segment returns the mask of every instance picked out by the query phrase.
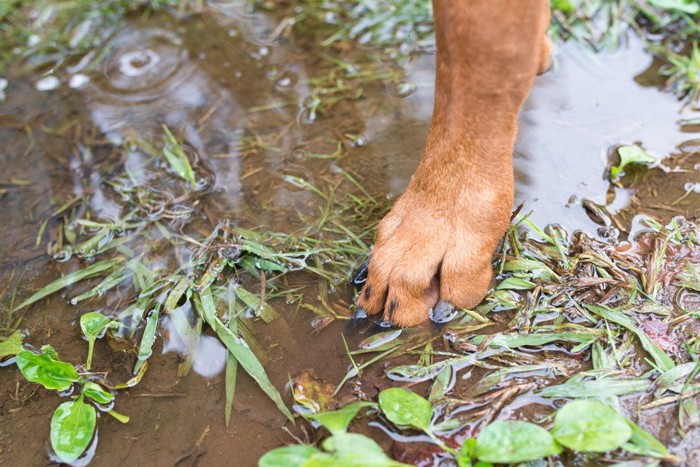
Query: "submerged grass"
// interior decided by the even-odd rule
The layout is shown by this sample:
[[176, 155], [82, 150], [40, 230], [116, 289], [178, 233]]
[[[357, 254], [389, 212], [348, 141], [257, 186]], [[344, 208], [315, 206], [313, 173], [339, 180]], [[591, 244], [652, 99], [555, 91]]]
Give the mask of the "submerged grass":
[[[356, 350], [348, 349], [349, 371], [319, 405], [339, 404], [346, 382], [383, 364], [382, 375], [396, 384], [430, 383], [430, 426], [397, 422], [383, 410], [391, 424], [381, 425], [392, 434], [412, 424], [448, 455], [469, 462], [478, 457], [465, 440], [492, 423], [501, 409], [516, 398], [546, 400], [593, 398], [617, 411], [633, 412], [628, 395], [639, 396], [639, 413], [677, 403], [680, 430], [687, 431], [700, 425], [697, 403], [698, 345], [691, 326], [698, 314], [684, 299], [698, 290], [699, 232], [695, 225], [680, 217], [667, 226], [649, 222], [648, 231], [629, 244], [614, 245], [553, 226], [541, 229], [522, 215], [511, 225], [495, 265], [499, 280], [485, 302], [474, 310], [463, 310], [438, 334], [396, 329], [368, 339]], [[135, 137], [120, 148], [120, 162], [102, 175], [101, 183], [123, 215], [108, 219], [95, 210], [89, 195], [63, 200], [39, 230], [38, 244], [50, 239], [47, 250], [57, 260], [73, 269], [12, 307], [17, 312], [67, 288], [71, 303], [98, 304], [117, 291], [125, 299], [102, 311], [116, 324], [107, 330], [111, 338], [129, 341], [134, 367], [127, 383], [104, 383], [116, 390], [137, 385], [145, 373], [158, 338], [159, 322], [183, 306], [196, 311], [195, 323], [184, 323], [181, 331], [195, 339], [209, 328], [227, 347], [224, 418], [229, 423], [239, 370], [246, 371], [289, 420], [295, 419], [266, 374], [250, 325], [251, 318], [269, 322], [279, 319], [273, 300], [283, 294], [318, 317], [313, 323], [318, 331], [336, 319], [349, 319], [349, 306], [332, 296], [333, 290], [367, 254], [375, 225], [388, 208], [388, 203], [369, 194], [351, 173], [339, 168], [317, 186], [289, 175], [285, 181], [313, 193], [319, 202], [316, 214], [302, 216], [302, 228], [294, 232], [268, 232], [242, 227], [240, 220], [213, 215], [201, 207], [212, 195], [212, 177], [204, 165], [190, 159], [176, 132], [165, 127], [161, 139], [146, 140]], [[0, 6], [0, 40], [4, 67], [17, 61], [36, 70], [58, 69], [102, 44], [127, 15], [166, 8], [182, 12], [204, 8], [197, 2], [174, 1], [29, 3], [17, 0]], [[692, 103], [699, 97], [697, 47], [679, 47], [698, 39], [697, 8], [683, 0], [637, 2], [553, 0], [553, 35], [575, 39], [597, 48], [617, 46], [629, 29], [665, 33], [649, 47], [665, 62], [670, 84]], [[299, 5], [290, 24], [309, 27], [329, 50], [342, 49], [349, 40], [386, 49], [394, 60], [432, 48], [430, 1], [362, 1], [347, 9], [344, 3], [317, 0]], [[329, 112], [340, 102], [361, 98], [364, 85], [396, 79], [399, 74], [371, 64], [342, 62], [331, 55], [332, 69], [308, 80], [312, 92], [302, 105], [308, 123]], [[674, 460], [659, 443], [632, 422], [624, 453], [608, 454], [625, 460], [634, 455]], [[347, 423], [334, 443], [323, 443], [324, 451], [306, 449], [308, 455], [338, 456], [350, 440], [369, 449], [382, 462], [390, 463], [374, 444], [346, 436]], [[301, 272], [321, 278], [316, 295], [288, 285], [286, 278]], [[263, 149], [281, 151], [262, 136], [249, 136], [240, 141], [243, 156]], [[551, 409], [527, 415], [549, 429]], [[140, 155], [140, 171], [131, 170], [124, 162], [126, 152]], [[338, 141], [336, 151], [312, 157], [338, 159], [343, 153], [343, 142]], [[248, 110], [262, 113], [290, 103], [280, 102]], [[275, 8], [280, 2], [247, 3], [250, 8]], [[455, 386], [458, 377], [474, 384], [467, 390]], [[181, 367], [184, 375], [192, 365], [191, 359]], [[678, 275], [672, 265], [684, 265]], [[14, 314], [6, 322], [19, 323]]]
[[[648, 48], [663, 62], [662, 73], [667, 77], [666, 86], [693, 106], [697, 104], [700, 91], [700, 65], [697, 54], [697, 45], [700, 41], [700, 9], [694, 0], [551, 0], [552, 22], [549, 35], [559, 40], [574, 40], [598, 50], [620, 47], [631, 30], [648, 42]], [[324, 46], [343, 48], [348, 40], [367, 46], [383, 48], [391, 58], [401, 62], [415, 54], [434, 50], [434, 37], [431, 2], [423, 0], [361, 0], [348, 9], [344, 3], [326, 0], [315, 0], [302, 3], [294, 19], [297, 28], [315, 31]], [[268, 8], [274, 8], [277, 2], [263, 2]]]
[[[358, 350], [351, 352], [352, 369], [340, 385], [381, 361], [382, 373], [395, 384], [408, 385], [431, 381], [430, 399], [436, 415], [430, 423], [440, 428], [436, 443], [445, 456], [458, 458], [460, 454], [443, 444], [459, 439], [457, 447], [468, 445], [467, 439], [478, 431], [486, 434], [501, 408], [507, 404], [521, 405], [533, 397], [553, 400], [556, 408], [562, 400], [592, 399], [612, 408], [613, 412], [636, 413], [640, 424], [660, 435], [668, 437], [647, 421], [652, 409], [676, 403], [682, 432], [699, 426], [696, 395], [698, 390], [695, 327], [695, 312], [677, 304], [676, 296], [684, 290], [693, 290], [695, 273], [700, 260], [700, 228], [678, 217], [665, 228], [652, 221], [629, 243], [612, 244], [578, 233], [570, 237], [561, 227], [537, 228], [524, 215], [516, 219], [510, 227], [494, 268], [501, 273], [491, 294], [475, 310], [463, 310], [437, 335], [415, 335], [411, 330], [387, 331], [363, 342]], [[565, 445], [575, 450], [605, 453], [607, 461], [646, 457], [679, 463], [657, 440], [634, 424], [622, 451], [612, 452], [602, 438], [586, 446]], [[549, 427], [550, 408], [521, 415]], [[395, 458], [428, 461], [436, 452], [427, 448]], [[398, 356], [405, 362], [419, 347], [426, 350], [416, 353], [417, 363], [396, 365], [391, 358]], [[386, 433], [400, 433], [405, 440], [405, 422], [396, 427], [383, 425]], [[518, 461], [529, 460], [525, 445], [514, 450]], [[534, 459], [557, 452], [535, 454]], [[305, 398], [301, 388], [295, 399]]]

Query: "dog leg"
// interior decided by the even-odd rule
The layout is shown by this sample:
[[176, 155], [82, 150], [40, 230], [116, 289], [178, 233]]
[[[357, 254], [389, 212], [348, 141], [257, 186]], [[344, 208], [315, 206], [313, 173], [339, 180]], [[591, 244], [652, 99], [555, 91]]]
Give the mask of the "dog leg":
[[437, 49], [436, 91], [433, 117], [423, 157], [405, 192], [379, 226], [369, 265], [368, 278], [356, 304], [369, 315], [383, 313], [384, 319], [400, 326], [411, 326], [424, 322], [439, 300], [458, 307], [472, 308], [482, 300], [489, 288], [492, 276], [491, 258], [508, 224], [513, 202], [512, 152], [516, 133], [518, 112], [532, 85], [535, 76], [542, 66], [542, 41], [548, 25], [548, 0], [433, 0]]

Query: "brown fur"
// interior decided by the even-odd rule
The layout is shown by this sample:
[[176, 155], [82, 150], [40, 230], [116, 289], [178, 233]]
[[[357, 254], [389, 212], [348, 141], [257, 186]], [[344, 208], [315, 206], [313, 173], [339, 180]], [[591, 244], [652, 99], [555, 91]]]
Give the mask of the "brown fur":
[[536, 74], [548, 68], [551, 45], [545, 35], [549, 20], [548, 0], [433, 0], [437, 46], [435, 106], [424, 155], [405, 192], [379, 226], [369, 266], [368, 279], [356, 303], [370, 315], [382, 313], [384, 318], [400, 326], [414, 326], [426, 320], [430, 309], [441, 299], [459, 307], [471, 308], [478, 304], [488, 291], [492, 277], [491, 258], [508, 224], [513, 201], [512, 153], [517, 127], [517, 114], [532, 86]]

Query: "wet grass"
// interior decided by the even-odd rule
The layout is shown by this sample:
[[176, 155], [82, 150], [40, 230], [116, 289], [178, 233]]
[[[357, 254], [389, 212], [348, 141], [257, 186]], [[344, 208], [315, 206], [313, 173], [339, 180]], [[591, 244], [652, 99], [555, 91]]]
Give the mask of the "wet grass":
[[165, 8], [180, 9], [195, 7], [195, 2], [191, 3], [179, 0], [140, 0], [136, 1], [112, 0], [93, 2], [85, 0], [47, 1], [30, 2], [22, 0], [10, 0], [0, 5], [0, 68], [0, 73], [5, 73], [12, 63], [20, 63], [30, 69], [42, 71], [49, 69], [59, 69], [101, 46], [123, 22], [127, 15], [138, 12], [148, 14], [156, 10]]
[[[315, 325], [318, 331], [336, 319], [349, 319], [350, 311], [329, 298], [335, 288], [347, 279], [348, 273], [367, 252], [371, 241], [372, 219], [380, 219], [387, 206], [371, 197], [349, 172], [339, 169], [325, 187], [318, 188], [301, 179], [290, 180], [319, 197], [319, 213], [312, 219], [304, 219], [306, 228], [293, 233], [264, 232], [237, 227], [237, 221], [216, 216], [203, 224], [192, 222], [196, 202], [208, 195], [209, 185], [174, 134], [164, 126], [162, 141], [153, 143], [136, 139], [129, 142], [117, 155], [122, 162], [135, 153], [144, 155], [138, 171], [123, 165], [110, 167], [100, 184], [110, 190], [110, 198], [124, 215], [107, 221], [87, 196], [70, 200], [60, 205], [40, 230], [37, 243], [42, 244], [48, 231], [55, 233], [47, 249], [56, 260], [73, 264], [73, 270], [48, 284], [8, 310], [6, 321], [20, 326], [22, 310], [70, 287], [69, 302], [74, 305], [84, 302], [98, 304], [114, 292], [126, 297], [117, 308], [102, 308], [101, 313], [90, 312], [82, 317], [94, 315], [108, 324], [88, 335], [91, 342], [108, 333], [111, 339], [124, 341], [135, 359], [131, 387], [139, 382], [146, 371], [158, 331], [158, 320], [182, 307], [193, 307], [197, 316], [194, 326], [184, 322], [177, 333], [195, 340], [210, 327], [230, 352], [226, 369], [226, 421], [230, 415], [238, 368], [249, 374], [292, 422], [293, 418], [277, 389], [273, 386], [253, 349], [259, 348], [247, 328], [246, 321], [257, 318], [269, 324], [279, 316], [269, 301], [281, 295], [292, 296], [299, 306], [319, 315]], [[285, 287], [284, 276], [296, 271], [304, 271], [322, 279], [316, 300], [309, 303], [293, 288]], [[90, 372], [92, 343], [84, 366], [77, 367], [88, 381], [99, 376]], [[4, 357], [31, 351], [16, 345]], [[62, 449], [52, 442], [58, 456]], [[100, 379], [112, 389], [118, 388]]]
[[[298, 414], [326, 428], [333, 435], [318, 448], [308, 446], [294, 448], [329, 463], [365, 448], [377, 463], [391, 463], [375, 442], [348, 434], [349, 423], [361, 409], [369, 409], [376, 425], [391, 436], [423, 436], [417, 440], [434, 445], [415, 454], [422, 460], [436, 453], [466, 465], [473, 461], [518, 462], [552, 455], [595, 452], [596, 460], [627, 460], [638, 457], [675, 461], [662, 445], [640, 427], [655, 409], [674, 405], [681, 433], [700, 426], [697, 403], [698, 341], [694, 325], [698, 312], [687, 299], [700, 290], [698, 267], [700, 252], [698, 227], [682, 217], [665, 226], [650, 221], [632, 243], [617, 245], [553, 226], [540, 228], [521, 215], [514, 220], [494, 263], [499, 278], [485, 302], [474, 310], [462, 310], [439, 332], [389, 330], [366, 339], [357, 349], [347, 347], [349, 368], [346, 378], [311, 395], [295, 386], [294, 395]], [[0, 357], [44, 358], [69, 365], [77, 396], [56, 423], [59, 431], [66, 421], [94, 429], [94, 421], [83, 404], [88, 383], [102, 384], [113, 392], [137, 385], [148, 369], [161, 320], [186, 306], [195, 310], [194, 323], [180, 323], [179, 333], [195, 339], [204, 332], [214, 333], [227, 347], [224, 416], [229, 423], [239, 370], [246, 372], [289, 420], [296, 419], [266, 375], [259, 345], [249, 328], [252, 319], [270, 323], [279, 318], [273, 300], [280, 297], [316, 315], [314, 326], [318, 332], [335, 320], [349, 320], [352, 297], [340, 292], [350, 272], [367, 257], [376, 224], [390, 204], [368, 192], [352, 173], [339, 167], [316, 186], [291, 175], [283, 180], [316, 196], [318, 211], [300, 215], [303, 227], [289, 233], [249, 228], [211, 208], [213, 175], [189, 153], [178, 132], [164, 126], [161, 136], [135, 137], [112, 151], [110, 162], [100, 168], [100, 184], [121, 215], [111, 218], [96, 210], [91, 193], [56, 201], [53, 212], [37, 232], [37, 243], [69, 272], [28, 296], [13, 297], [3, 317], [5, 328]], [[396, 61], [432, 48], [429, 2], [360, 2], [349, 9], [339, 2], [312, 1], [293, 11], [295, 29], [307, 25], [329, 51], [330, 68], [307, 81], [312, 91], [301, 107], [308, 123], [324, 117], [345, 101], [362, 98], [364, 87], [399, 79], [401, 74], [374, 63], [340, 61], [335, 54], [351, 43], [383, 48]], [[46, 2], [35, 5], [16, 0], [0, 7], [1, 32], [4, 67], [17, 62], [33, 70], [59, 69], [100, 46], [126, 16], [166, 9], [181, 13], [202, 9], [198, 2]], [[693, 2], [554, 1], [553, 35], [599, 47], [616, 47], [630, 29], [643, 34], [665, 31], [649, 46], [664, 62], [669, 85], [690, 102], [698, 100], [698, 47], [687, 47], [699, 38]], [[63, 363], [51, 348], [33, 349], [16, 341], [26, 309], [66, 289], [71, 303], [101, 304], [95, 326], [82, 327], [88, 340], [107, 338], [124, 342], [134, 365], [128, 382], [109, 382], [91, 368], [92, 343], [83, 364]], [[611, 409], [601, 419], [618, 421], [620, 441], [609, 445], [603, 443], [605, 423], [597, 420], [597, 441], [583, 446], [569, 443], [557, 418], [571, 399], [594, 399]], [[342, 398], [347, 382], [377, 370], [388, 385], [415, 386], [426, 382], [428, 398], [402, 404], [423, 412], [396, 414], [386, 397], [347, 406]], [[489, 436], [517, 439], [521, 430], [539, 435], [547, 448], [514, 458], [488, 457]], [[536, 423], [522, 427], [497, 425], [498, 412], [518, 398], [549, 401], [543, 410], [517, 414]], [[241, 140], [242, 155], [277, 149], [276, 135], [250, 134]], [[338, 160], [357, 141], [354, 135], [340, 135], [330, 151], [309, 151], [311, 158]], [[289, 278], [308, 274], [321, 279], [314, 291], [298, 289]], [[80, 455], [88, 445], [54, 446], [58, 455]], [[282, 101], [247, 110], [259, 114], [295, 103]], [[341, 424], [328, 420], [332, 408], [343, 410]], [[262, 2], [248, 7], [274, 9], [277, 2]], [[118, 305], [106, 305], [108, 297], [119, 293]], [[185, 375], [193, 363], [188, 359], [181, 367]], [[82, 147], [85, 157], [98, 148]], [[28, 380], [47, 385], [23, 371]]]
[[[632, 2], [621, 0], [551, 0], [552, 20], [550, 35], [557, 40], [573, 40], [597, 50], [616, 48], [622, 45], [630, 32], [637, 34], [648, 42], [648, 47], [663, 63], [662, 72], [667, 78], [665, 86], [692, 105], [697, 105], [700, 88], [700, 71], [696, 48], [700, 40], [700, 10], [693, 0], [645, 0]], [[310, 28], [317, 33], [322, 44], [328, 47], [346, 48], [347, 41], [354, 41], [364, 46], [384, 48], [388, 57], [402, 63], [415, 54], [434, 50], [434, 36], [431, 19], [432, 7], [430, 2], [419, 0], [366, 0], [358, 2], [350, 9], [340, 2], [318, 0], [306, 2], [294, 19], [297, 28]], [[262, 3], [272, 8], [275, 3]]]

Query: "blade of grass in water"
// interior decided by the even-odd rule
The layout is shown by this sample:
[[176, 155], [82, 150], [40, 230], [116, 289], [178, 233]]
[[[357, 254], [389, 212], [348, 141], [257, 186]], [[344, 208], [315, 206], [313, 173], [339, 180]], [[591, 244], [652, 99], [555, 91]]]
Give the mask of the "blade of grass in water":
[[604, 379], [588, 381], [578, 381], [573, 378], [562, 384], [544, 388], [537, 394], [543, 397], [552, 398], [599, 398], [628, 395], [642, 392], [648, 389], [651, 384], [650, 380], [612, 380]]
[[134, 373], [138, 374], [142, 366], [145, 362], [152, 354], [153, 346], [155, 342], [156, 334], [159, 318], [159, 307], [158, 306], [147, 316], [146, 324], [139, 348], [137, 360], [134, 369]]
[[178, 176], [189, 183], [192, 188], [196, 187], [196, 181], [194, 172], [188, 159], [180, 144], [176, 139], [167, 126], [163, 125], [163, 129], [165, 134], [166, 145], [163, 149], [163, 154], [170, 166]]
[[269, 379], [263, 367], [255, 355], [245, 341], [235, 334], [217, 317], [215, 304], [210, 290], [207, 289], [194, 296], [195, 307], [207, 324], [216, 332], [220, 339], [226, 346], [247, 373], [256, 381], [259, 386], [273, 401], [281, 412], [294, 424], [294, 417], [284, 403], [280, 394]]
[[647, 334], [634, 324], [629, 317], [618, 310], [614, 310], [603, 306], [591, 305], [585, 304], [586, 308], [592, 312], [608, 320], [626, 328], [637, 336], [644, 349], [650, 354], [658, 368], [663, 371], [667, 371], [673, 368], [675, 364], [671, 358], [659, 347], [651, 340]]
[[[238, 362], [230, 350], [227, 355], [227, 359], [225, 371], [225, 423], [228, 428], [231, 416], [237, 376]], [[232, 286], [228, 286], [228, 313], [229, 317], [228, 328], [235, 335], [237, 335], [237, 318], [235, 314], [235, 294]]]
[[107, 271], [123, 261], [123, 258], [113, 258], [115, 259], [106, 260], [95, 263], [88, 267], [68, 274], [52, 282], [34, 294], [16, 307], [13, 311], [16, 311], [36, 302], [66, 287], [86, 279], [94, 277], [105, 271]]

